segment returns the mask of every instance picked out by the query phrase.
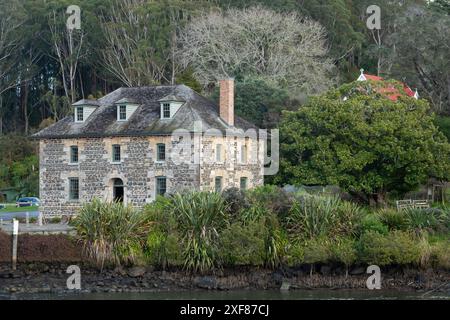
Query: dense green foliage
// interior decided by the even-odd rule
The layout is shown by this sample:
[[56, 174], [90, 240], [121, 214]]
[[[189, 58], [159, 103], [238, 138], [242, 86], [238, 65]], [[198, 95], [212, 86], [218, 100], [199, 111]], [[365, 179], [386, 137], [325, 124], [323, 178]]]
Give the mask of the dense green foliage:
[[440, 131], [443, 132], [446, 137], [447, 137], [448, 141], [450, 141], [450, 117], [441, 116], [437, 116], [435, 121], [437, 126], [438, 126]]
[[[8, 135], [0, 136], [0, 190], [4, 189], [11, 188], [20, 196], [38, 196], [39, 187], [38, 184], [39, 183], [38, 158], [36, 152], [37, 147], [35, 143], [22, 136]], [[0, 196], [0, 202], [6, 201]]]
[[[148, 205], [136, 216], [128, 209], [119, 209], [120, 204], [103, 204], [96, 201], [85, 206], [75, 221], [88, 254], [98, 262], [109, 261], [116, 264], [130, 262], [153, 265], [160, 268], [177, 267], [194, 272], [209, 272], [222, 267], [245, 266], [263, 266], [271, 268], [282, 266], [310, 265], [312, 273], [316, 264], [337, 264], [347, 268], [356, 264], [399, 265], [412, 265], [422, 267], [448, 268], [450, 264], [449, 257], [450, 208], [407, 211], [380, 210], [375, 212], [328, 195], [315, 195], [304, 193], [287, 193], [275, 186], [263, 186], [242, 193], [237, 190], [227, 190], [222, 194], [199, 192], [179, 194], [168, 197], [158, 197], [156, 201]], [[126, 218], [129, 224], [120, 228], [114, 228]]]
[[[395, 192], [401, 194], [414, 189], [431, 176], [442, 179], [449, 179], [450, 169], [450, 145], [445, 137], [435, 126], [433, 115], [429, 114], [428, 104], [423, 100], [403, 96], [394, 102], [380, 92], [384, 83], [368, 81], [363, 83], [359, 82], [344, 85], [321, 96], [312, 98], [309, 103], [292, 112], [286, 112], [280, 125], [280, 135], [281, 173], [277, 179], [282, 183], [314, 185], [337, 185], [369, 202], [373, 197], [376, 202], [383, 202], [387, 192]], [[395, 81], [389, 85], [399, 86]]]

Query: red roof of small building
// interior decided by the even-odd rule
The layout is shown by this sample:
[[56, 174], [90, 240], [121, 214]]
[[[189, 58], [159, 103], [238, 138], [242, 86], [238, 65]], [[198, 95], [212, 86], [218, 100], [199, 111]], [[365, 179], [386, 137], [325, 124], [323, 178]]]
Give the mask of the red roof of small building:
[[[387, 96], [390, 100], [395, 101], [402, 95], [398, 90], [398, 89], [391, 85], [386, 86], [386, 87], [378, 89], [378, 92], [383, 94]], [[363, 79], [359, 81], [363, 81], [366, 80], [379, 81], [383, 81], [385, 80], [381, 77], [373, 75], [361, 73], [360, 77], [357, 79]], [[403, 90], [405, 94], [411, 97], [415, 97], [415, 92], [411, 90], [412, 89], [405, 84], [406, 83], [400, 82], [403, 86]]]

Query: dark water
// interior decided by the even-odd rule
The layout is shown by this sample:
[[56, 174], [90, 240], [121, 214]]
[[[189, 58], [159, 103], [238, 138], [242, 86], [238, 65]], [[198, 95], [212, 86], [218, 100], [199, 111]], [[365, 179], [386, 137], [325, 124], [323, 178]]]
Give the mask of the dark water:
[[178, 291], [135, 293], [102, 293], [46, 294], [42, 293], [38, 294], [16, 294], [0, 295], [0, 300], [4, 299], [9, 300], [25, 299], [40, 300], [142, 300], [249, 300], [311, 300], [315, 299], [332, 300], [426, 300], [430, 299], [435, 300], [446, 300], [450, 301], [450, 292], [407, 292], [386, 290], [297, 290], [284, 292], [277, 290], [238, 290], [234, 291]]

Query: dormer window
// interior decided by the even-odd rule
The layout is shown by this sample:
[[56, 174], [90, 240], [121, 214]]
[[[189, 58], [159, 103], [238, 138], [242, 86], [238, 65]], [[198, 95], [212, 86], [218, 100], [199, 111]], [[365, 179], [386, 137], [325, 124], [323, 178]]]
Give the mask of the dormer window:
[[169, 95], [159, 100], [160, 104], [160, 118], [163, 119], [169, 119], [173, 118], [179, 109], [184, 103], [185, 101], [179, 97], [178, 97], [174, 95]]
[[71, 105], [74, 107], [74, 121], [77, 123], [81, 123], [87, 121], [90, 116], [100, 105], [100, 104], [97, 100], [91, 99], [82, 99]]
[[163, 103], [163, 118], [171, 118], [171, 116], [170, 103]]
[[77, 107], [76, 110], [76, 121], [79, 122], [83, 122], [84, 120], [83, 107]]
[[119, 115], [118, 119], [123, 121], [126, 120], [127, 120], [127, 118], [126, 105], [119, 105], [118, 108]]
[[130, 118], [140, 105], [133, 99], [129, 98], [123, 98], [119, 100], [115, 102], [115, 103], [117, 110], [117, 121], [126, 121], [130, 119]]

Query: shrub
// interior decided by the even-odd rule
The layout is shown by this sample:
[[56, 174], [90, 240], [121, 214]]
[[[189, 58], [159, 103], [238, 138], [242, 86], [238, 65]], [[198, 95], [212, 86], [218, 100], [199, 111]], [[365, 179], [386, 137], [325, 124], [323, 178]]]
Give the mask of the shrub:
[[356, 243], [354, 239], [348, 238], [337, 238], [331, 245], [331, 253], [332, 259], [345, 265], [346, 269], [346, 278], [348, 275], [348, 267], [352, 265], [357, 259], [357, 254]]
[[331, 245], [328, 239], [324, 238], [318, 238], [314, 239], [310, 239], [303, 243], [303, 262], [311, 265], [310, 271], [310, 275], [312, 275], [314, 268], [314, 264], [319, 263], [326, 263], [330, 260], [332, 256], [331, 249]]
[[421, 248], [420, 244], [410, 233], [403, 231], [393, 231], [385, 235], [373, 231], [369, 231], [362, 235], [359, 241], [359, 255], [362, 261], [369, 264], [385, 265], [394, 264], [400, 264], [398, 265], [419, 263], [421, 258]]
[[444, 227], [440, 222], [441, 210], [437, 209], [406, 209], [405, 214], [408, 228], [415, 230], [421, 230], [434, 231], [439, 230], [441, 226]]
[[262, 219], [267, 216], [271, 214], [272, 214], [267, 207], [264, 206], [260, 204], [253, 204], [253, 205], [246, 209], [241, 212], [241, 217], [239, 218], [246, 222], [255, 221]]
[[352, 202], [346, 201], [341, 201], [337, 209], [337, 222], [334, 229], [335, 229], [334, 233], [343, 236], [353, 236], [357, 234], [357, 230], [361, 220], [363, 216], [363, 209], [357, 204]]
[[245, 225], [241, 222], [236, 222], [232, 224], [221, 233], [221, 249], [220, 254], [225, 265], [233, 266], [234, 265], [248, 265], [259, 266], [264, 264], [265, 254], [265, 239], [267, 236], [267, 232], [262, 219], [258, 221], [252, 221]]
[[219, 239], [219, 234], [226, 225], [225, 214], [227, 207], [221, 195], [217, 193], [201, 192], [191, 192], [193, 193], [176, 194], [171, 198], [167, 210], [175, 217], [178, 228], [182, 237], [185, 248], [183, 256], [184, 260], [184, 267], [190, 271], [195, 271], [204, 272], [220, 265], [220, 261], [218, 261]]
[[332, 228], [334, 228], [338, 221], [337, 212], [339, 206], [339, 202], [338, 198], [332, 197], [306, 196], [295, 200], [287, 218], [286, 219], [286, 228], [290, 236], [297, 238], [311, 239], [322, 236], [327, 235]]
[[103, 268], [105, 263], [116, 265], [135, 263], [142, 253], [141, 249], [143, 244], [148, 227], [145, 216], [136, 210], [131, 205], [125, 206], [121, 203], [109, 202], [102, 202], [96, 199], [89, 203], [85, 203], [74, 220], [73, 223], [79, 236], [83, 243], [83, 252], [90, 258]]
[[360, 234], [364, 234], [366, 232], [371, 231], [376, 232], [380, 234], [386, 234], [389, 232], [388, 227], [381, 222], [379, 217], [377, 215], [373, 214], [368, 214], [364, 216], [363, 217], [360, 222], [359, 231]]
[[250, 206], [249, 202], [244, 192], [237, 188], [228, 188], [222, 192], [222, 196], [227, 206], [227, 212], [232, 218], [237, 219], [241, 211], [249, 208]]
[[450, 239], [445, 239], [447, 240], [437, 242], [431, 245], [430, 260], [431, 265], [436, 268], [440, 268], [448, 270], [450, 270]]
[[288, 194], [281, 188], [277, 186], [271, 185], [262, 185], [264, 186], [259, 186], [246, 192], [249, 202], [252, 206], [254, 205], [258, 205], [262, 206], [279, 217], [283, 219], [291, 206], [292, 202]]
[[286, 262], [287, 256], [288, 247], [289, 243], [287, 235], [284, 231], [280, 226], [277, 217], [273, 214], [271, 214], [263, 218], [267, 232], [265, 239], [265, 265], [273, 268], [281, 265]]
[[404, 211], [399, 211], [395, 209], [381, 209], [376, 213], [383, 224], [387, 226], [389, 230], [406, 230], [407, 226], [407, 220]]
[[177, 229], [177, 225], [173, 214], [168, 213], [167, 208], [170, 202], [170, 198], [158, 197], [155, 202], [145, 207], [144, 211], [150, 223], [150, 228], [144, 249], [144, 253], [149, 263], [163, 268], [164, 269], [168, 266], [179, 266], [183, 264], [182, 259], [182, 243]]

